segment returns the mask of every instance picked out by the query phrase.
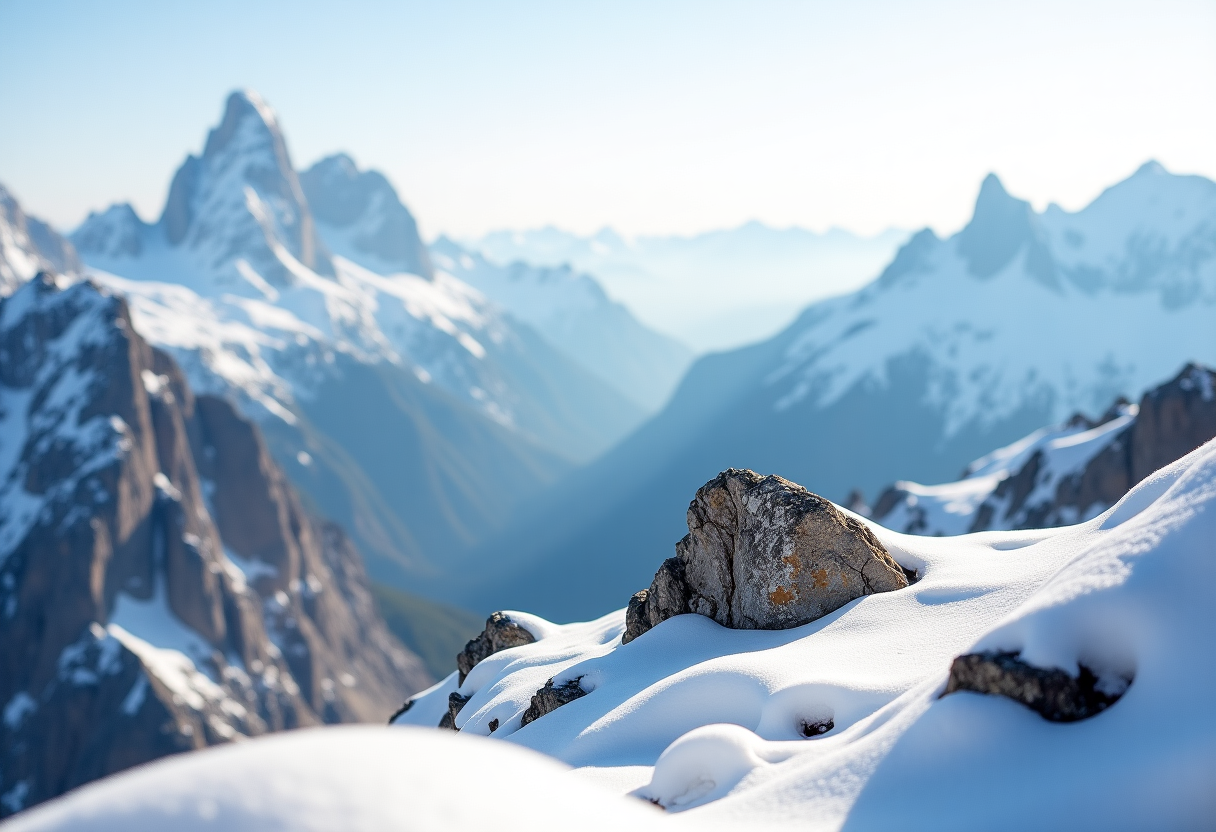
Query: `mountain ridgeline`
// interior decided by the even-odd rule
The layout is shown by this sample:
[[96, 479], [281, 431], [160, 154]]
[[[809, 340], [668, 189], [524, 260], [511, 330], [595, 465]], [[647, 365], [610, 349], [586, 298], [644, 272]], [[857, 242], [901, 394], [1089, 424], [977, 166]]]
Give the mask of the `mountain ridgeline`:
[[617, 607], [681, 538], [687, 496], [720, 471], [733, 467], [778, 474], [841, 503], [854, 487], [873, 493], [897, 479], [948, 482], [970, 460], [1076, 412], [1101, 413], [1119, 395], [1134, 399], [1190, 361], [1216, 364], [1216, 184], [1199, 176], [1178, 176], [1150, 162], [1075, 214], [1053, 206], [1041, 213], [1007, 193], [995, 175], [984, 180], [971, 222], [961, 232], [943, 240], [927, 229], [915, 234], [874, 282], [853, 294], [810, 305], [790, 327], [768, 341], [700, 359], [692, 366], [666, 408], [606, 455], [530, 502], [513, 527], [466, 558], [477, 578], [459, 599], [472, 609], [526, 609], [557, 620], [585, 619]]
[[381, 173], [359, 170], [348, 156], [331, 156], [297, 175], [277, 116], [255, 93], [233, 93], [199, 156], [190, 156], [174, 175], [164, 210], [156, 224], [145, 224], [127, 204], [91, 215], [71, 236], [92, 279], [129, 298], [135, 330], [173, 356], [195, 389], [228, 398], [260, 425], [275, 459], [311, 506], [349, 529], [375, 577], [398, 587], [449, 593], [463, 578], [452, 568], [451, 553], [467, 550], [507, 522], [520, 501], [607, 449], [636, 426], [674, 383], [688, 356], [599, 295], [603, 314], [581, 308], [582, 321], [605, 320], [603, 340], [620, 344], [630, 363], [667, 365], [667, 388], [641, 397], [628, 393], [609, 368], [578, 352], [435, 265], [413, 216]]
[[340, 528], [307, 512], [271, 458], [258, 430], [221, 397], [195, 394], [174, 361], [138, 335], [126, 301], [89, 282], [64, 283], [43, 272], [0, 303], [0, 665], [2, 814], [9, 814], [107, 774], [173, 753], [294, 727], [384, 719], [406, 690], [420, 690], [433, 680], [420, 659], [392, 637], [378, 613], [361, 559]]

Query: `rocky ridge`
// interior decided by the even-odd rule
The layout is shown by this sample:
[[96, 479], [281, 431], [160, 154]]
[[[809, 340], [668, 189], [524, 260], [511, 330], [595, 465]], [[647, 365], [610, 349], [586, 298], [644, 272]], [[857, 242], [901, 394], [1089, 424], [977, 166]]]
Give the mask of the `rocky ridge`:
[[931, 487], [907, 482], [896, 483], [881, 494], [868, 516], [890, 528], [912, 534], [945, 535], [996, 529], [1006, 530], [1053, 527], [1078, 523], [1106, 510], [1143, 479], [1216, 436], [1216, 371], [1190, 363], [1173, 379], [1146, 392], [1137, 405], [1120, 399], [1095, 421], [1079, 413], [1062, 425], [1041, 430], [969, 464], [959, 482]]
[[93, 779], [168, 754], [287, 728], [325, 723], [381, 720], [405, 691], [424, 688], [430, 679], [420, 662], [389, 634], [374, 607], [360, 558], [340, 529], [309, 516], [269, 455], [257, 430], [221, 398], [195, 395], [174, 362], [135, 333], [126, 302], [87, 282], [60, 285], [45, 272], [0, 303], [0, 668], [0, 696], [5, 718], [0, 727], [0, 813], [9, 814]]

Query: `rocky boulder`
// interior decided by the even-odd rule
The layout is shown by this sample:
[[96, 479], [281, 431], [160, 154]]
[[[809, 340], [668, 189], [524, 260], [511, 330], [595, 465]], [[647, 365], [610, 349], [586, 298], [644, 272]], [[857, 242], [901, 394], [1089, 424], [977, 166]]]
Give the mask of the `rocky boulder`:
[[525, 711], [521, 719], [521, 728], [547, 714], [568, 703], [588, 694], [581, 686], [581, 677], [555, 685], [552, 678], [532, 697], [529, 707]]
[[960, 656], [953, 661], [944, 696], [963, 691], [1004, 696], [1032, 709], [1049, 721], [1070, 722], [1094, 716], [1117, 701], [1130, 683], [1126, 680], [1100, 680], [1092, 670], [1082, 665], [1078, 676], [1074, 677], [1059, 669], [1044, 669], [1026, 663], [1014, 652], [985, 652]]
[[458, 684], [463, 685], [465, 679], [474, 666], [487, 657], [502, 650], [535, 642], [533, 634], [510, 619], [506, 613], [499, 611], [492, 614], [487, 621], [484, 631], [466, 644], [465, 648], [457, 657], [457, 665], [459, 673]]
[[750, 470], [728, 469], [699, 489], [687, 512], [688, 534], [676, 545], [676, 557], [663, 563], [650, 588], [634, 596], [628, 608], [624, 644], [666, 619], [687, 611], [704, 615], [724, 626], [737, 629], [785, 629], [800, 626], [829, 613], [862, 596], [907, 587], [910, 578], [865, 525], [840, 511], [830, 502], [779, 476], [762, 476]]

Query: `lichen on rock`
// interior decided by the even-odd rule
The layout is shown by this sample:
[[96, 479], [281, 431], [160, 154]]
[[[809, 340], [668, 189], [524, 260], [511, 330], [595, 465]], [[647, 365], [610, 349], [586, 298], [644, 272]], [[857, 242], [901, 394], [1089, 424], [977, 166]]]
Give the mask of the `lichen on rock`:
[[700, 488], [686, 513], [689, 532], [676, 546], [676, 556], [663, 563], [650, 588], [636, 594], [630, 602], [622, 643], [627, 643], [667, 618], [686, 612], [702, 614], [724, 626], [737, 629], [787, 629], [811, 622], [862, 596], [907, 587], [909, 578], [865, 524], [840, 511], [829, 501], [779, 476], [762, 476], [750, 470], [728, 469]]

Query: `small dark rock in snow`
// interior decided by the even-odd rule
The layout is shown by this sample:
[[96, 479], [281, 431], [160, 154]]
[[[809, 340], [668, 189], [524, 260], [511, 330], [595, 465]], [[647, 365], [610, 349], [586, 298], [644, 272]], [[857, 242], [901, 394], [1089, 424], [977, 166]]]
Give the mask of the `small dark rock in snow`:
[[488, 722], [488, 727], [491, 733], [496, 731], [500, 724], [498, 719], [493, 719]]
[[555, 710], [559, 707], [586, 695], [587, 691], [583, 690], [580, 684], [581, 677], [554, 686], [553, 679], [549, 679], [544, 686], [533, 696], [529, 707], [522, 716], [521, 727]]
[[488, 656], [505, 649], [532, 643], [536, 640], [529, 631], [512, 621], [503, 611], [492, 613], [488, 620], [484, 631], [466, 644], [465, 648], [457, 657], [457, 665], [459, 672], [458, 683], [462, 684], [473, 667]]
[[627, 643], [666, 619], [687, 611], [707, 616], [724, 626], [737, 629], [789, 629], [813, 621], [865, 595], [908, 587], [910, 579], [866, 525], [840, 511], [830, 502], [779, 476], [762, 476], [750, 470], [728, 469], [699, 489], [687, 512], [688, 534], [676, 546], [677, 557], [663, 563], [650, 589], [638, 593], [630, 600], [622, 643]]
[[454, 691], [449, 694], [448, 705], [448, 710], [441, 719], [438, 727], [444, 729], [459, 730], [455, 722], [456, 717], [465, 705], [473, 697], [461, 695], [459, 692]]
[[815, 737], [825, 734], [834, 728], [834, 721], [831, 717], [825, 720], [803, 721], [800, 725], [800, 731], [803, 736], [808, 738]]
[[1059, 669], [1043, 669], [1026, 663], [1014, 652], [985, 652], [960, 656], [953, 661], [947, 686], [943, 696], [962, 691], [1005, 696], [1037, 712], [1049, 721], [1072, 722], [1096, 715], [1114, 703], [1126, 689], [1128, 682], [1123, 680], [1114, 688], [1100, 683], [1098, 677], [1087, 667], [1081, 665], [1079, 676], [1074, 677]]

